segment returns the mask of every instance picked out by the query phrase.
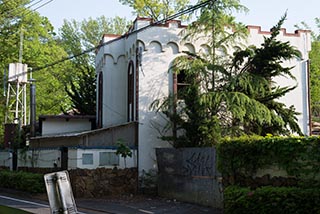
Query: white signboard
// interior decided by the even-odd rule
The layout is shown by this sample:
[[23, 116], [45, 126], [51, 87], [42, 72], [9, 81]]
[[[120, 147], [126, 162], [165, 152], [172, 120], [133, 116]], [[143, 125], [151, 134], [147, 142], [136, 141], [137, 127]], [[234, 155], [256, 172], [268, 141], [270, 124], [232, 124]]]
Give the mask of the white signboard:
[[61, 172], [57, 172], [46, 174], [45, 173], [44, 177], [47, 193], [52, 214], [77, 214], [77, 210], [75, 202], [73, 195], [70, 181], [69, 176], [67, 171], [59, 171]]

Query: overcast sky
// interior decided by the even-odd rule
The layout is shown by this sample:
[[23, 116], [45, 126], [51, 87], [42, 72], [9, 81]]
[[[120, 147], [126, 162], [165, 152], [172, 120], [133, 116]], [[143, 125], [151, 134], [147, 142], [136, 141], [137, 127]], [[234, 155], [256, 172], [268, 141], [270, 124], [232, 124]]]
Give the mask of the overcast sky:
[[[241, 0], [241, 3], [250, 10], [248, 14], [236, 14], [237, 20], [242, 22], [247, 25], [255, 25], [262, 26], [263, 30], [269, 30], [280, 18], [287, 10], [288, 15], [287, 19], [283, 27], [287, 28], [288, 33], [294, 31], [294, 25], [302, 21], [306, 21], [310, 26], [314, 26], [314, 17], [320, 17], [320, 0]], [[95, 18], [104, 15], [111, 18], [116, 16], [125, 17], [128, 19], [134, 19], [131, 8], [120, 4], [118, 0], [53, 0], [52, 2], [37, 10], [42, 15], [48, 17], [50, 21], [54, 26], [56, 30], [62, 25], [64, 19], [70, 20], [73, 19], [80, 21], [90, 17]]]

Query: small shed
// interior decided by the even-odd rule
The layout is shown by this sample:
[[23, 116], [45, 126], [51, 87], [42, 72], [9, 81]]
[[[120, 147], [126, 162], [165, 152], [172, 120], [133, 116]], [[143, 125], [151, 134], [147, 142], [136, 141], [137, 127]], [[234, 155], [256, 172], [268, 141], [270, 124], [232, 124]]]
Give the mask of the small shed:
[[43, 116], [39, 116], [39, 124], [40, 132], [41, 136], [55, 135], [60, 134], [76, 132], [79, 132], [93, 130], [95, 127], [95, 118], [97, 117], [90, 115], [41, 115]]

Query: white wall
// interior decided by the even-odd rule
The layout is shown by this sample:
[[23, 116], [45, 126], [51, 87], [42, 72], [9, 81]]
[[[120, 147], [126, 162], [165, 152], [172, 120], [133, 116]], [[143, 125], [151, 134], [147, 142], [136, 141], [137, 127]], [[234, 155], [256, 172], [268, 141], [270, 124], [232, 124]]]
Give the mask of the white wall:
[[[84, 168], [89, 169], [95, 169], [100, 167], [107, 168], [114, 168], [115, 166], [118, 168], [125, 168], [137, 167], [137, 150], [131, 150], [132, 154], [132, 157], [127, 157], [125, 161], [123, 157], [119, 156], [119, 161], [116, 165], [111, 165], [101, 164], [99, 160], [99, 156], [101, 152], [115, 153], [117, 151], [114, 149], [92, 149], [68, 148], [68, 169]], [[18, 167], [26, 167], [49, 168], [54, 168], [54, 164], [57, 164], [57, 167], [61, 167], [61, 151], [58, 149], [42, 149], [40, 150], [29, 150], [25, 151], [19, 150], [18, 153]], [[12, 162], [9, 151], [0, 151], [0, 166], [9, 167], [11, 166]], [[83, 164], [83, 154], [92, 154], [93, 160], [93, 164]]]
[[59, 167], [61, 166], [60, 155], [60, 150], [50, 149], [46, 150], [42, 149], [44, 150], [29, 150], [25, 151], [19, 150], [18, 155], [18, 168], [21, 167], [29, 167], [48, 168], [53, 168], [56, 163], [58, 168]]
[[9, 150], [7, 151], [0, 151], [0, 166], [9, 167], [11, 166], [12, 162], [11, 156]]
[[117, 125], [121, 124], [127, 121], [127, 60], [125, 54], [125, 49], [124, 45], [123, 40], [118, 40], [111, 44], [106, 46], [100, 50], [98, 54], [97, 61], [103, 61], [102, 66], [100, 69], [103, 73], [103, 106], [102, 104], [103, 112], [102, 124], [104, 128], [105, 127]]
[[[60, 150], [51, 149], [45, 150], [46, 149], [38, 150], [30, 150], [24, 151], [20, 149], [19, 151], [18, 149], [18, 162], [17, 164], [18, 168], [21, 167], [28, 167], [49, 168], [53, 168], [55, 163], [57, 164], [57, 168], [61, 166], [60, 159]], [[11, 167], [12, 163], [12, 159], [9, 151], [0, 151], [0, 166]]]
[[174, 45], [179, 48], [179, 39], [177, 35], [182, 29], [178, 28], [172, 29], [170, 33], [167, 32], [167, 29], [158, 28], [154, 29], [149, 29], [138, 34], [139, 40], [143, 41], [145, 50], [142, 54], [142, 64], [141, 69], [144, 71], [139, 72], [139, 151], [139, 171], [145, 170], [156, 169], [157, 165], [155, 152], [155, 148], [172, 146], [169, 143], [159, 139], [160, 135], [158, 130], [162, 130], [167, 123], [166, 119], [162, 118], [152, 110], [151, 111], [150, 106], [156, 99], [161, 99], [169, 95], [169, 83], [171, 79], [171, 75], [169, 75], [169, 69], [173, 60], [181, 54], [178, 50], [173, 50]]
[[61, 134], [65, 133], [78, 132], [91, 130], [91, 121], [88, 120], [90, 119], [68, 119], [70, 120], [63, 119], [54, 119], [48, 118], [42, 121], [42, 136], [48, 135]]
[[[104, 95], [103, 112], [103, 126], [107, 126], [124, 123], [122, 118], [126, 117], [126, 110], [127, 100], [122, 98], [127, 96], [126, 89], [126, 75], [122, 74], [123, 70], [127, 75], [128, 62], [132, 59], [135, 63], [135, 47], [141, 47], [143, 51], [142, 56], [142, 63], [138, 73], [139, 81], [138, 93], [139, 95], [138, 106], [139, 122], [139, 171], [145, 170], [156, 169], [155, 147], [167, 147], [172, 145], [159, 139], [159, 129], [163, 128], [167, 121], [157, 115], [150, 108], [151, 103], [156, 100], [167, 96], [172, 86], [172, 74], [169, 73], [170, 65], [175, 58], [183, 54], [182, 51], [201, 52], [205, 53], [207, 45], [205, 40], [189, 41], [182, 41], [180, 35], [184, 28], [181, 28], [178, 23], [173, 22], [165, 27], [160, 27], [154, 26], [130, 35], [127, 37], [110, 43], [99, 50], [96, 58], [97, 70], [102, 69], [104, 73], [104, 86], [103, 91]], [[290, 41], [291, 45], [296, 46], [302, 54], [302, 59], [299, 59], [287, 62], [289, 66], [297, 66], [293, 69], [293, 73], [297, 78], [297, 82], [287, 79], [277, 79], [276, 81], [284, 85], [298, 85], [298, 87], [287, 96], [281, 100], [288, 105], [294, 104], [297, 111], [303, 113], [299, 118], [299, 124], [305, 134], [308, 134], [308, 116], [309, 112], [307, 100], [308, 91], [306, 82], [307, 80], [307, 75], [304, 63], [308, 58], [308, 51], [310, 51], [310, 33], [302, 31], [298, 34], [285, 34], [284, 32], [278, 37], [283, 41]], [[261, 29], [254, 27], [249, 29], [251, 33], [247, 41], [250, 44], [259, 46], [263, 41], [263, 36], [269, 36], [271, 32], [261, 32]], [[145, 19], [138, 19], [135, 24], [136, 29], [149, 24], [149, 20]], [[126, 56], [122, 59], [118, 60], [121, 55]]]
[[[77, 168], [95, 169], [100, 167], [109, 168], [114, 168], [115, 166], [119, 168], [125, 168], [125, 162], [124, 158], [120, 157], [119, 158], [119, 163], [116, 165], [101, 165], [99, 161], [99, 154], [102, 152], [116, 153], [116, 150], [108, 149], [77, 149], [76, 155], [77, 154], [76, 160], [77, 164]], [[126, 167], [129, 168], [133, 167], [137, 167], [137, 151], [135, 150], [131, 150], [132, 154], [132, 157], [127, 157], [126, 160]], [[93, 159], [93, 160], [92, 164], [84, 164], [83, 155], [85, 154], [92, 155]], [[68, 167], [71, 168], [71, 166]]]
[[[278, 36], [277, 39], [284, 42], [289, 41], [291, 45], [295, 47], [301, 54], [301, 58], [296, 58], [289, 61], [284, 62], [283, 65], [287, 67], [293, 67], [291, 73], [295, 76], [296, 80], [284, 76], [275, 78], [274, 81], [282, 87], [287, 86], [291, 87], [293, 86], [297, 86], [294, 90], [289, 92], [286, 96], [280, 98], [280, 101], [286, 104], [287, 108], [292, 105], [296, 108], [294, 109], [301, 114], [297, 116], [299, 125], [301, 129], [304, 134], [309, 135], [309, 122], [309, 103], [308, 96], [309, 92], [308, 83], [307, 60], [309, 59], [308, 54], [311, 49], [311, 43], [310, 32], [302, 31], [294, 33], [286, 33], [284, 29], [283, 29]], [[261, 28], [256, 27], [249, 28], [250, 32], [247, 43], [248, 44], [256, 45], [258, 48], [263, 41], [264, 36], [270, 36], [270, 32], [261, 31]]]
[[104, 90], [103, 91], [103, 125], [104, 127], [116, 125], [126, 122], [127, 118], [126, 114], [127, 92], [127, 70], [125, 60], [123, 56], [119, 58], [115, 65], [112, 58], [106, 55], [106, 64], [110, 66], [105, 67], [103, 75]]

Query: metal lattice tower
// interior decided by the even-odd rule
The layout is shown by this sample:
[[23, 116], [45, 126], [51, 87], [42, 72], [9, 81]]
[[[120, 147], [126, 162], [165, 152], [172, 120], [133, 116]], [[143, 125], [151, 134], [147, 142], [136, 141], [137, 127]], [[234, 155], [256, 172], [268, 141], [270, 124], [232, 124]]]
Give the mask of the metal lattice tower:
[[9, 65], [7, 94], [6, 105], [6, 112], [5, 123], [20, 123], [20, 125], [27, 125], [27, 106], [26, 93], [28, 80], [27, 75], [27, 71], [28, 67], [26, 64], [18, 63], [10, 63]]

